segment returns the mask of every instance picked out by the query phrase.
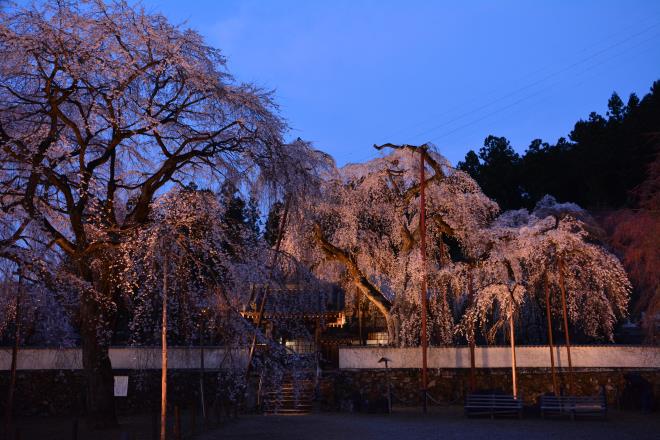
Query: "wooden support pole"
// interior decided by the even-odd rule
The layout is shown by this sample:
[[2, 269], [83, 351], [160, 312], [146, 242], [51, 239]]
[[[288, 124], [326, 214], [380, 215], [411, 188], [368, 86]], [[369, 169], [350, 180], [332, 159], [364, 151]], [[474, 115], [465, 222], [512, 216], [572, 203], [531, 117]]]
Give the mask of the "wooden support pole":
[[475, 351], [476, 345], [475, 347], [474, 334], [469, 342], [470, 360], [470, 369], [469, 384], [469, 388], [470, 392], [474, 392], [476, 389], [476, 378]]
[[358, 324], [358, 328], [359, 332], [358, 333], [359, 337], [360, 345], [365, 345], [365, 339], [363, 333], [363, 322], [362, 299], [362, 294], [360, 290], [358, 290], [357, 295], [357, 302]]
[[206, 329], [207, 315], [207, 308], [202, 309], [201, 318], [202, 320], [200, 340], [200, 376], [199, 380], [200, 394], [200, 401], [203, 419], [205, 424], [207, 420], [206, 408], [205, 391], [204, 387], [205, 371], [205, 366], [204, 345], [205, 341], [204, 338]]
[[570, 339], [568, 321], [568, 317], [566, 301], [566, 296], [564, 278], [564, 264], [563, 260], [560, 256], [558, 263], [559, 277], [559, 282], [561, 294], [565, 340], [567, 352], [567, 357], [569, 369], [569, 392], [571, 393], [574, 391], [573, 376]]
[[166, 427], [167, 419], [167, 364], [168, 360], [167, 345], [167, 312], [168, 290], [168, 279], [167, 275], [168, 269], [168, 256], [165, 251], [163, 258], [163, 280], [162, 303], [162, 323], [161, 336], [162, 350], [161, 355], [162, 359], [161, 374], [161, 415], [160, 440], [167, 440], [167, 431]]
[[[474, 392], [476, 389], [476, 376], [475, 353], [475, 329], [473, 324], [471, 322], [469, 329], [468, 339], [470, 355], [470, 365], [469, 388], [470, 392]], [[468, 274], [468, 304], [472, 305], [474, 299], [474, 295], [472, 282], [472, 278]]]
[[422, 357], [422, 385], [423, 409], [425, 414], [427, 411], [428, 383], [427, 360], [427, 348], [428, 343], [427, 332], [427, 299], [426, 276], [426, 221], [425, 216], [426, 212], [425, 203], [425, 149], [421, 147], [420, 164], [420, 215], [419, 219], [420, 237], [420, 248], [422, 264], [421, 303], [421, 335]]
[[547, 273], [544, 278], [545, 301], [546, 305], [547, 324], [548, 338], [548, 342], [550, 354], [551, 366], [551, 371], [553, 386], [553, 392], [555, 396], [559, 396], [558, 390], [558, 386], [555, 366], [554, 355], [554, 348], [552, 326], [552, 319], [550, 301], [550, 289], [549, 289]]
[[512, 369], [512, 379], [513, 397], [517, 398], [518, 394], [517, 379], [517, 365], [516, 361], [515, 340], [514, 326], [513, 315], [513, 310], [509, 319], [510, 339], [511, 347]]

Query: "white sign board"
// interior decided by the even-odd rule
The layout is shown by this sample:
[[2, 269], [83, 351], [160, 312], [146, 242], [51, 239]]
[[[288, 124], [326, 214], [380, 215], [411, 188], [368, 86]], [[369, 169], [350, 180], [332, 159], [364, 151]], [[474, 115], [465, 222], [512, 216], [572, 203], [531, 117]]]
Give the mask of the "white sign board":
[[128, 376], [114, 376], [114, 397], [126, 397], [128, 389]]

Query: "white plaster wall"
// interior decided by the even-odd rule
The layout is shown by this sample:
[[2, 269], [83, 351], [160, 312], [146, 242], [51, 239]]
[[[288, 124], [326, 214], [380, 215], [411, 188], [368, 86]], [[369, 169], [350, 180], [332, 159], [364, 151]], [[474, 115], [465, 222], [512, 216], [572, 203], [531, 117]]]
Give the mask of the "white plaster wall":
[[[638, 346], [574, 346], [571, 350], [573, 366], [577, 368], [643, 368], [660, 369], [660, 347]], [[384, 368], [384, 363], [377, 363], [381, 357], [390, 358], [390, 368], [421, 368], [421, 348], [353, 347], [341, 347], [339, 351], [339, 366], [343, 369], [369, 369]], [[30, 349], [19, 349], [18, 370], [82, 369], [81, 349]], [[148, 348], [110, 348], [110, 358], [114, 369], [159, 369], [161, 365], [160, 347]], [[428, 348], [428, 368], [470, 368], [469, 348], [465, 347]], [[224, 348], [212, 347], [204, 349], [205, 369], [231, 368], [244, 368], [247, 361], [247, 351], [228, 351]], [[476, 347], [475, 352], [475, 363], [477, 368], [509, 368], [511, 364], [511, 352], [509, 347]], [[551, 367], [548, 346], [522, 346], [516, 348], [517, 366], [522, 368]], [[168, 367], [174, 369], [195, 369], [200, 367], [200, 348], [171, 347], [169, 351]], [[0, 370], [9, 370], [11, 361], [11, 349], [0, 347]], [[565, 347], [555, 347], [555, 366], [568, 367]]]
[[[572, 365], [577, 368], [647, 368], [660, 369], [660, 347], [638, 346], [572, 346], [571, 351]], [[384, 356], [392, 361], [388, 364], [392, 368], [421, 368], [422, 362], [421, 348], [359, 347], [361, 348], [341, 347], [339, 351], [339, 368], [344, 369], [367, 369], [384, 368], [384, 363], [377, 363]], [[439, 348], [429, 348], [427, 364], [429, 368], [470, 368], [470, 355], [468, 347], [441, 347]], [[509, 368], [512, 364], [510, 347], [476, 347], [475, 352], [475, 367], [480, 368]], [[550, 355], [548, 346], [522, 346], [516, 348], [516, 356], [517, 366], [522, 368], [541, 367], [550, 367]], [[566, 347], [555, 347], [555, 366], [568, 367]]]
[[[67, 349], [40, 349], [29, 348], [18, 350], [17, 366], [18, 370], [82, 369], [82, 361], [81, 350], [77, 348]], [[161, 369], [161, 351], [159, 347], [153, 348], [110, 348], [110, 359], [114, 369]], [[247, 361], [247, 350], [235, 350], [229, 351], [223, 348], [210, 347], [204, 349], [204, 358], [205, 368], [210, 370], [221, 368], [244, 368]], [[168, 349], [168, 368], [175, 369], [195, 369], [200, 368], [200, 348], [189, 348], [173, 347]], [[11, 363], [11, 348], [0, 348], [0, 370], [9, 370]]]

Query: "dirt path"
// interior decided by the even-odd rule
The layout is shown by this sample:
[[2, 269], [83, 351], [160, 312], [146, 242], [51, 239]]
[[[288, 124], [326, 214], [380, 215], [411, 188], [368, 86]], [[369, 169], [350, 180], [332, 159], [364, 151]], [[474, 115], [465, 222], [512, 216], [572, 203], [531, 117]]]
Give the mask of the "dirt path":
[[537, 439], [660, 440], [660, 417], [657, 413], [646, 415], [635, 413], [611, 412], [609, 420], [580, 420], [573, 422], [569, 420], [546, 420], [531, 418], [521, 420], [513, 419], [465, 419], [460, 408], [445, 408], [427, 416], [409, 412], [396, 414], [391, 416], [335, 413], [323, 413], [306, 416], [245, 416], [201, 437], [204, 440], [249, 440], [253, 439], [274, 440], [335, 440], [344, 439], [375, 440], [394, 439], [398, 440], [415, 439], [469, 440], [474, 439], [496, 440]]

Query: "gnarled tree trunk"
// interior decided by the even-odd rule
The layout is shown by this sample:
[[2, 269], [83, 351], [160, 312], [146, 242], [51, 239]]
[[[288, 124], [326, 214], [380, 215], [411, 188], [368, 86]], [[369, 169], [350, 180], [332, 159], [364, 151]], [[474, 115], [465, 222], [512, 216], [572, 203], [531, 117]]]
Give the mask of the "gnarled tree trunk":
[[383, 316], [387, 323], [389, 343], [394, 343], [396, 340], [396, 323], [391, 314], [392, 303], [367, 277], [359, 268], [353, 256], [347, 252], [331, 244], [324, 236], [319, 225], [314, 225], [314, 237], [327, 257], [343, 264], [346, 268], [354, 284], [360, 291], [377, 309]]
[[87, 421], [94, 428], [108, 428], [117, 425], [114, 400], [114, 391], [112, 367], [109, 355], [109, 349], [110, 337], [105, 334], [108, 330], [102, 323], [111, 321], [110, 314], [106, 308], [90, 295], [86, 295], [81, 301], [80, 316], [80, 330], [82, 345], [82, 357], [84, 374], [86, 379], [86, 399]]
[[[105, 255], [98, 254], [93, 257], [78, 259], [78, 271], [81, 277], [96, 288], [81, 293], [80, 310], [80, 331], [82, 346], [82, 358], [84, 374], [86, 381], [86, 421], [89, 426], [95, 429], [104, 429], [116, 426], [117, 422], [114, 398], [114, 381], [111, 361], [109, 355], [109, 350], [113, 330], [111, 324], [114, 320], [116, 311], [112, 302], [113, 283], [109, 261]], [[93, 265], [101, 270], [92, 270]]]

